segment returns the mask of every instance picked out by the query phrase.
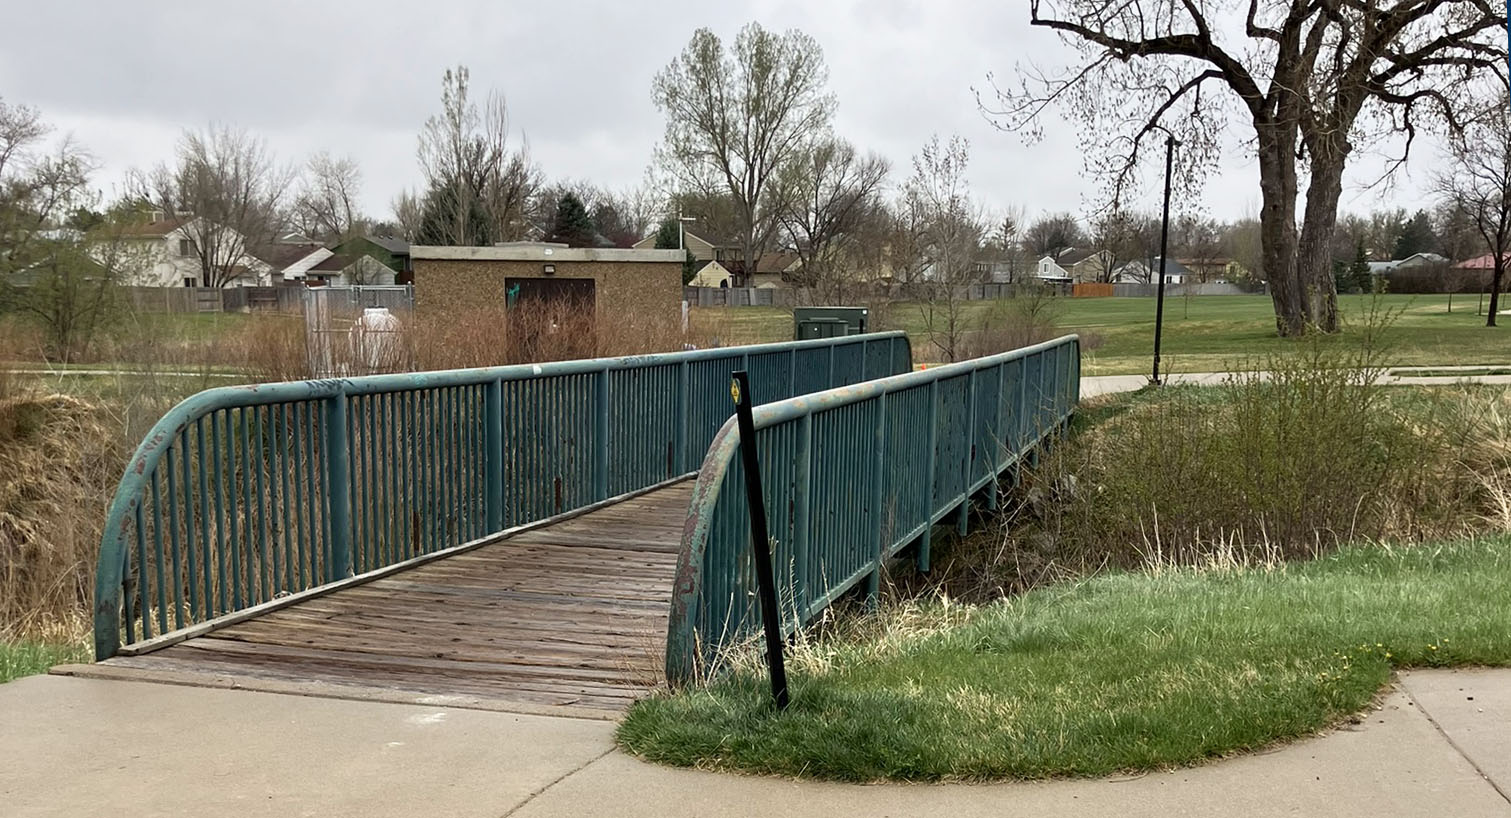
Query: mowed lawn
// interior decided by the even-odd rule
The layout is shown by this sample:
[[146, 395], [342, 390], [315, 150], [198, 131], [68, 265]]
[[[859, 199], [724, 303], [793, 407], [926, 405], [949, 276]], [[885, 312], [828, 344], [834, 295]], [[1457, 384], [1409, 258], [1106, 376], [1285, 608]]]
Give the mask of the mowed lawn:
[[[1176, 297], [1166, 299], [1162, 357], [1167, 372], [1204, 372], [1259, 366], [1264, 355], [1286, 349], [1290, 344], [1275, 335], [1272, 305], [1268, 295]], [[1382, 295], [1378, 305], [1397, 314], [1387, 338], [1390, 363], [1397, 365], [1491, 365], [1511, 362], [1511, 327], [1485, 328], [1483, 315], [1476, 315], [1477, 297], [1470, 295], [1454, 296], [1451, 314], [1446, 295]], [[1084, 336], [1083, 373], [1088, 375], [1137, 374], [1149, 371], [1156, 303], [1154, 298], [1066, 298], [1057, 300], [1053, 312], [1057, 326], [1065, 332], [1078, 332]], [[791, 340], [793, 319], [789, 308], [755, 307], [751, 308], [695, 308], [691, 314], [695, 327], [727, 344]], [[909, 332], [913, 342], [915, 360], [937, 360], [938, 354], [926, 335], [921, 305], [913, 303], [892, 304], [879, 324]], [[988, 319], [1011, 321], [1013, 311], [1006, 302], [979, 301], [967, 304], [967, 319], [974, 328]], [[1340, 296], [1340, 310], [1348, 327], [1360, 326], [1372, 297]], [[1333, 343], [1351, 343], [1359, 334], [1348, 329]], [[1502, 319], [1511, 325], [1511, 314]]]
[[773, 710], [766, 676], [748, 655], [745, 668], [710, 685], [638, 701], [618, 730], [618, 740], [629, 752], [658, 763], [763, 774], [848, 780], [980, 780], [1095, 775], [1187, 764], [1271, 745], [1344, 722], [1365, 708], [1397, 668], [1511, 665], [1511, 539], [1409, 547], [1357, 546], [1316, 561], [1250, 569], [1115, 574], [1045, 588], [978, 608], [932, 602], [883, 613], [854, 623], [855, 632], [799, 647], [791, 664], [792, 706], [784, 713]]

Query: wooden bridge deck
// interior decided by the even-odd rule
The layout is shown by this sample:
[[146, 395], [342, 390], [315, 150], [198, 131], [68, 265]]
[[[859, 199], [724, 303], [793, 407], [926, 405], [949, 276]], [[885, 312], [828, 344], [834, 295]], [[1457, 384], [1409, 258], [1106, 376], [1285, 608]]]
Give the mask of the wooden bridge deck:
[[307, 683], [429, 696], [465, 697], [499, 705], [621, 711], [661, 680], [672, 581], [693, 484], [684, 482], [449, 557], [271, 611], [152, 652], [112, 658], [101, 664], [116, 674], [133, 670], [181, 682], [266, 688], [268, 683]]

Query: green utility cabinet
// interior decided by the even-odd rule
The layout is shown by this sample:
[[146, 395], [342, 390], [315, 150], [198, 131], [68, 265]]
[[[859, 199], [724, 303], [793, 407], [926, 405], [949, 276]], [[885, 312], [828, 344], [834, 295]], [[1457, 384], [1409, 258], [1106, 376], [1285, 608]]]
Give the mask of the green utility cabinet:
[[794, 339], [799, 340], [839, 337], [861, 334], [868, 331], [868, 312], [867, 308], [851, 307], [799, 307], [794, 309]]

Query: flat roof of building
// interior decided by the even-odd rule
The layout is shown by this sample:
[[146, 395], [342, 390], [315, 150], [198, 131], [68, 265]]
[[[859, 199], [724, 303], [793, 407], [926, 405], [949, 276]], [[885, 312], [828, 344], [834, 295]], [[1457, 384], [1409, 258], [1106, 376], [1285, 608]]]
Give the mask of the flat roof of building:
[[462, 246], [433, 246], [411, 245], [410, 258], [416, 260], [483, 261], [575, 262], [642, 263], [682, 263], [686, 254], [683, 250], [629, 249], [568, 248], [550, 245], [511, 244], [492, 247]]

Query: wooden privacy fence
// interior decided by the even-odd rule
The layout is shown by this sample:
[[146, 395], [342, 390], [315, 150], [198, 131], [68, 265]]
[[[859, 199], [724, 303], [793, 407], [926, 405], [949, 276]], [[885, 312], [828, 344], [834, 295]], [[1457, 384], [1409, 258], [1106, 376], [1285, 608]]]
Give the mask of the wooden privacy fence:
[[[863, 582], [875, 594], [884, 563], [912, 543], [921, 568], [927, 569], [932, 526], [953, 516], [964, 531], [972, 495], [983, 490], [989, 506], [996, 506], [998, 479], [1066, 423], [1079, 397], [1079, 340], [1072, 335], [1023, 349], [757, 406], [754, 415], [768, 523], [785, 634], [792, 634], [842, 594]], [[743, 468], [737, 455], [739, 435], [733, 418], [718, 431], [699, 472], [678, 563], [667, 642], [666, 675], [672, 683], [688, 682], [717, 667], [722, 650], [749, 637], [760, 624]], [[752, 387], [760, 389], [763, 377], [752, 371]]]
[[727, 383], [732, 369], [747, 369], [757, 381], [754, 399], [769, 402], [909, 371], [912, 354], [905, 333], [894, 333], [620, 358], [217, 388], [194, 395], [160, 418], [136, 450], [109, 506], [97, 570], [93, 616], [96, 659], [104, 660], [128, 645], [327, 584], [660, 484], [690, 473], [730, 413]]

